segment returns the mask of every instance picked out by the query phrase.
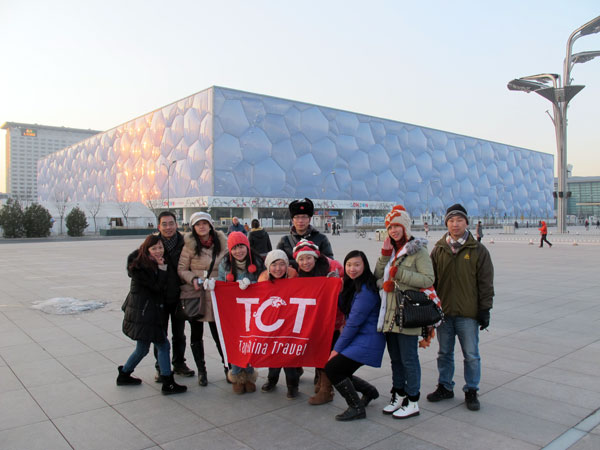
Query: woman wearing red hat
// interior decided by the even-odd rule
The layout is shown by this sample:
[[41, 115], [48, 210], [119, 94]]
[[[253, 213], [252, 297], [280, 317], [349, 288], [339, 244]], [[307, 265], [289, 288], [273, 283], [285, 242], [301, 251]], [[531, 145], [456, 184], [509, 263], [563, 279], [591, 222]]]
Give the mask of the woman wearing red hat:
[[411, 234], [411, 217], [402, 205], [397, 205], [386, 215], [385, 225], [389, 235], [384, 242], [374, 273], [378, 281], [378, 286], [383, 288], [381, 309], [378, 322], [378, 330], [385, 333], [388, 351], [391, 361], [393, 382], [391, 402], [383, 409], [383, 414], [389, 414], [398, 419], [405, 419], [419, 414], [418, 402], [420, 395], [421, 370], [418, 355], [419, 336], [422, 332], [422, 328], [404, 328], [395, 321], [397, 305], [394, 290], [415, 290], [431, 287], [434, 282], [434, 270], [426, 247], [427, 240], [414, 238]]
[[[250, 284], [257, 282], [259, 275], [264, 268], [263, 260], [259, 255], [250, 249], [250, 245], [247, 237], [241, 232], [233, 232], [229, 234], [227, 242], [229, 253], [224, 257], [219, 265], [218, 274], [218, 280], [223, 281], [232, 282], [237, 281], [241, 290], [245, 290]], [[253, 367], [249, 366], [245, 368], [233, 365], [228, 377], [229, 381], [231, 381], [234, 393], [239, 394], [255, 392], [256, 388], [255, 383], [257, 374]]]
[[[321, 254], [317, 245], [311, 241], [301, 239], [293, 250], [293, 257], [296, 261], [298, 265], [298, 277], [316, 277], [335, 276], [339, 277], [343, 275], [343, 267], [339, 262]], [[323, 368], [316, 368], [315, 381], [315, 395], [309, 398], [309, 404], [314, 405], [318, 405], [333, 401], [334, 392], [332, 384], [325, 373]], [[344, 323], [344, 316], [338, 308], [336, 316], [334, 336], [333, 335], [331, 346], [335, 343], [342, 327]]]
[[[205, 314], [201, 319], [190, 321], [191, 334], [190, 339], [190, 345], [198, 371], [198, 382], [200, 386], [207, 386], [207, 376], [203, 338], [204, 322], [208, 322], [212, 336], [223, 362], [223, 355], [213, 312], [210, 294], [205, 289], [209, 287], [210, 282], [214, 282], [219, 264], [226, 252], [227, 238], [221, 231], [214, 229], [211, 216], [205, 212], [196, 212], [190, 218], [191, 231], [184, 236], [184, 244], [178, 264], [178, 273], [181, 279], [185, 284], [181, 286], [181, 298], [195, 298], [199, 296], [203, 296], [206, 306]], [[228, 367], [224, 366], [225, 375], [228, 371]]]

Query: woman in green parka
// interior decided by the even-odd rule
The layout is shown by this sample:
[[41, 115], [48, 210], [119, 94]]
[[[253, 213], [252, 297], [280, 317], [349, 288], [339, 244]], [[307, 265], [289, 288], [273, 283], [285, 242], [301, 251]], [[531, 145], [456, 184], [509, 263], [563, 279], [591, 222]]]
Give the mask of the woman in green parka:
[[385, 332], [388, 351], [391, 361], [393, 382], [391, 402], [383, 409], [383, 414], [391, 414], [394, 418], [401, 419], [419, 415], [418, 401], [420, 396], [420, 385], [421, 371], [418, 356], [418, 341], [422, 328], [403, 328], [395, 322], [397, 304], [393, 290], [418, 290], [432, 286], [434, 282], [434, 270], [426, 246], [428, 240], [412, 237], [411, 232], [411, 217], [402, 205], [397, 205], [386, 216], [385, 225], [389, 235], [383, 243], [381, 254], [378, 260], [374, 274], [378, 280], [378, 287], [383, 288], [380, 292], [382, 297], [382, 306], [378, 323], [378, 331]]

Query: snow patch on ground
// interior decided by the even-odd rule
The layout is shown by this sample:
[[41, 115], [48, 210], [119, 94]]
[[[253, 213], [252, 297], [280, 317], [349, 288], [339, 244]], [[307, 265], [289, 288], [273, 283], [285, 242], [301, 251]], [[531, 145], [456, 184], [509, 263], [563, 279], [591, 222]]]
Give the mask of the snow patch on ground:
[[81, 300], [73, 298], [65, 298], [60, 297], [56, 298], [52, 298], [47, 300], [33, 302], [32, 308], [40, 310], [48, 314], [56, 314], [60, 315], [73, 314], [77, 314], [83, 312], [92, 311], [104, 307], [106, 303], [104, 302], [88, 300]]

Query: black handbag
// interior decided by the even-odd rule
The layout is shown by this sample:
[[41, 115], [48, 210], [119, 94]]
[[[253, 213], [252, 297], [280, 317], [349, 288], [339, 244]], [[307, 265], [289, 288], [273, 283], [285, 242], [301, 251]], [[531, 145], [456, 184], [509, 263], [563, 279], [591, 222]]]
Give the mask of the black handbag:
[[[206, 312], [206, 292], [202, 286], [198, 292], [199, 296], [198, 297], [184, 298], [180, 298], [180, 304], [183, 317], [187, 320], [192, 321], [202, 319]], [[216, 254], [213, 248], [212, 260], [209, 269], [206, 273], [208, 278], [212, 272], [216, 258]]]
[[423, 292], [412, 290], [398, 291], [397, 289], [396, 294], [397, 307], [396, 314], [396, 321], [397, 325], [402, 324], [402, 328], [416, 328], [430, 326], [435, 324], [443, 319], [443, 313], [439, 307]]
[[198, 320], [205, 316], [206, 306], [204, 295], [204, 291], [202, 288], [200, 297], [188, 298], [184, 298], [180, 299], [181, 304], [181, 308], [183, 315], [186, 320]]

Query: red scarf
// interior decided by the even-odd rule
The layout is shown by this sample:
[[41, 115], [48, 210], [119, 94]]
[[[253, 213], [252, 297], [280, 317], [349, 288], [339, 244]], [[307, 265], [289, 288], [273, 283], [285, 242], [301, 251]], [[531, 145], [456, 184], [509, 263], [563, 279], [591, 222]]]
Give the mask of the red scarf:
[[201, 238], [200, 241], [200, 243], [203, 248], [210, 249], [213, 245], [213, 240], [212, 236], [209, 235], [209, 238], [205, 241], [204, 242]]

